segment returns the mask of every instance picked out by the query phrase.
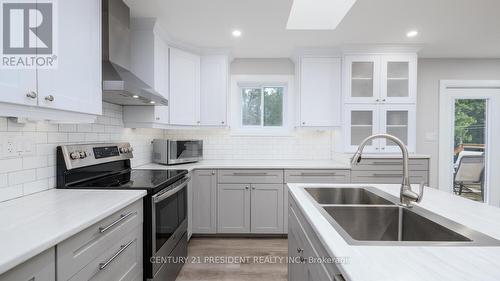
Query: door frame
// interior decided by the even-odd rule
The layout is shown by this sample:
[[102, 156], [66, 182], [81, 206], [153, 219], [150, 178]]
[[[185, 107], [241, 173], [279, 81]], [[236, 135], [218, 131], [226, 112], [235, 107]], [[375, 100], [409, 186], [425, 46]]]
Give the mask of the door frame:
[[489, 145], [495, 140], [500, 140], [500, 131], [493, 129], [500, 118], [500, 111], [490, 110], [495, 106], [500, 108], [500, 80], [440, 80], [439, 115], [439, 156], [438, 161], [439, 189], [452, 193], [453, 191], [453, 157], [451, 153], [454, 143], [454, 126], [449, 125], [454, 119], [454, 101], [458, 98], [483, 99], [487, 100], [486, 116], [487, 132], [486, 139], [487, 153], [485, 159], [485, 189], [484, 199], [485, 203], [496, 206], [500, 206], [500, 189], [490, 189], [489, 186], [496, 186], [500, 184], [500, 174], [490, 172], [500, 170], [500, 158], [496, 159], [491, 155], [500, 155], [500, 146]]

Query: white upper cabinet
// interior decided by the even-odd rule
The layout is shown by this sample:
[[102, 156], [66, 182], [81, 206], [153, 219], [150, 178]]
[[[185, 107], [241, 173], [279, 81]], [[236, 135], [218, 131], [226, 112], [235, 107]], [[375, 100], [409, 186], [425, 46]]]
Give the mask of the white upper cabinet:
[[[130, 35], [131, 43], [131, 71], [146, 83], [152, 87], [165, 98], [168, 99], [168, 81], [169, 77], [168, 70], [169, 66], [168, 49], [168, 45], [162, 36], [163, 33], [161, 27], [157, 24], [155, 19], [149, 18], [133, 18], [131, 22], [131, 31]], [[161, 127], [169, 124], [169, 106], [124, 106], [124, 118], [125, 126], [130, 127]]]
[[170, 122], [171, 125], [186, 125], [191, 126], [201, 124], [200, 117], [200, 56], [195, 54], [184, 51], [174, 48], [170, 48], [169, 54], [170, 62], [169, 94]]
[[[408, 104], [347, 104], [345, 108], [345, 124], [344, 128], [345, 136], [344, 140], [346, 149], [346, 152], [354, 152], [364, 139], [374, 134], [390, 134], [402, 140], [410, 152], [415, 152], [416, 128], [416, 105]], [[396, 152], [401, 151], [395, 143], [381, 139], [376, 139], [369, 142], [365, 147], [364, 151], [371, 153]]]
[[402, 55], [348, 55], [344, 57], [344, 94], [346, 103], [414, 103], [416, 100], [416, 78], [417, 58], [415, 54], [406, 54]]
[[[93, 120], [94, 116], [102, 113], [101, 62], [101, 0], [66, 0], [58, 2], [54, 28], [58, 34], [54, 38], [54, 47], [57, 57], [57, 67], [49, 69], [40, 67], [30, 70], [15, 69], [9, 70], [0, 70], [0, 105], [3, 113], [11, 116], [44, 119], [59, 120], [67, 122], [80, 122]], [[16, 107], [11, 104], [35, 106], [30, 108]]]
[[299, 126], [306, 127], [324, 127], [339, 126], [341, 123], [342, 108], [341, 89], [341, 59], [333, 57], [304, 57], [300, 59], [299, 76], [300, 74]]
[[383, 102], [392, 103], [412, 103], [416, 102], [416, 95], [417, 59], [416, 55], [386, 55], [381, 57], [381, 94], [380, 96]]
[[38, 69], [38, 104], [43, 107], [92, 114], [102, 114], [101, 41], [101, 1], [95, 0], [65, 0], [58, 2], [57, 26], [58, 30], [58, 67], [54, 69]]
[[227, 120], [228, 76], [228, 57], [224, 55], [215, 55], [211, 56], [201, 56], [201, 126], [227, 126]]

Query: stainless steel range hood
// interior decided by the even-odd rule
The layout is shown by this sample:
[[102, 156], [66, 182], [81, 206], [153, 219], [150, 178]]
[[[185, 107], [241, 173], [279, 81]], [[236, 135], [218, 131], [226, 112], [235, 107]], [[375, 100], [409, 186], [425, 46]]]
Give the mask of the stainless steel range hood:
[[126, 61], [130, 60], [130, 46], [129, 39], [130, 11], [128, 6], [121, 0], [102, 0], [102, 73], [103, 101], [121, 105], [168, 105], [168, 101], [161, 94], [157, 92], [150, 86], [124, 67], [118, 62], [112, 60], [124, 56]]

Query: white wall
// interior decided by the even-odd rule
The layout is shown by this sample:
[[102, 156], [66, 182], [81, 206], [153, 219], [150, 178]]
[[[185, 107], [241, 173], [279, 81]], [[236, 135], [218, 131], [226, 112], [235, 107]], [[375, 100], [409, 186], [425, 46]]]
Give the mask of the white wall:
[[125, 129], [123, 126], [121, 106], [103, 103], [103, 115], [98, 117], [97, 121], [93, 124], [65, 124], [31, 123], [21, 124], [0, 116], [0, 132], [1, 138], [14, 137], [18, 135], [29, 136], [36, 142], [36, 153], [30, 156], [4, 159], [0, 159], [0, 201], [6, 200], [27, 195], [36, 192], [56, 187], [55, 177], [56, 173], [56, 146], [67, 143], [82, 143], [128, 141], [134, 148], [134, 157], [131, 165], [136, 166], [152, 162], [151, 140], [155, 138], [160, 138], [164, 135], [162, 130], [150, 129]]
[[287, 58], [265, 59], [245, 59], [240, 58], [232, 61], [230, 68], [230, 73], [233, 75], [294, 75], [295, 71], [295, 67], [293, 62]]
[[417, 117], [417, 152], [431, 155], [430, 182], [430, 186], [437, 186], [438, 182], [438, 146], [439, 94], [439, 81], [447, 79], [451, 80], [455, 79], [460, 80], [500, 80], [500, 59], [419, 59], [418, 66], [418, 94]]

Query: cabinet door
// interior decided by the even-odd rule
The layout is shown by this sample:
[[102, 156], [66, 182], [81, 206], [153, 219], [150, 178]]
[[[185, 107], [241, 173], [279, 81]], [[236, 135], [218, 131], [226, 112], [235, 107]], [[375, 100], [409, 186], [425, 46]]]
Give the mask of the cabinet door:
[[168, 90], [169, 80], [168, 82], [169, 74], [168, 69], [169, 65], [168, 50], [168, 46], [163, 39], [159, 36], [155, 34], [154, 37], [154, 75], [153, 73], [154, 81], [154, 86], [157, 91], [166, 98], [168, 98]]
[[38, 69], [38, 92], [39, 106], [51, 108], [93, 114], [102, 114], [101, 44], [101, 0], [66, 0], [58, 2], [58, 36], [58, 67], [54, 69]]
[[54, 248], [50, 248], [44, 252], [15, 267], [7, 272], [0, 275], [0, 280], [5, 281], [51, 281], [56, 280], [55, 252]]
[[161, 124], [169, 124], [169, 111], [167, 106], [155, 106], [154, 109], [154, 113], [155, 119], [153, 122]]
[[251, 233], [283, 233], [283, 206], [284, 202], [283, 197], [283, 184], [251, 184]]
[[382, 56], [381, 61], [381, 101], [389, 103], [412, 103], [416, 102], [416, 93], [417, 59], [416, 55], [408, 55], [390, 56]]
[[346, 56], [344, 59], [344, 79], [345, 77], [344, 86], [345, 98], [347, 103], [365, 103], [376, 102], [380, 100], [380, 56]]
[[0, 96], [0, 102], [12, 103], [17, 104], [36, 106], [37, 104], [36, 72], [36, 70], [26, 69], [27, 70], [13, 69], [2, 69], [0, 72], [0, 92], [2, 93]]
[[192, 184], [193, 189], [192, 194], [193, 201], [192, 208], [192, 232], [195, 234], [211, 234], [216, 233], [217, 227], [217, 178], [215, 170], [196, 170], [193, 177]]
[[341, 58], [302, 58], [300, 72], [300, 126], [338, 126], [341, 121]]
[[[350, 152], [354, 152], [365, 138], [370, 136], [379, 132], [379, 116], [378, 105], [347, 105], [345, 112], [345, 143], [346, 151]], [[364, 152], [378, 152], [380, 145], [380, 139], [376, 139], [369, 142], [365, 147]]]
[[196, 125], [200, 124], [200, 56], [193, 54], [174, 48], [170, 48], [170, 69], [169, 76], [170, 86], [169, 90], [170, 124], [177, 125]]
[[[416, 110], [415, 105], [401, 105], [393, 104], [391, 105], [386, 105], [380, 106], [380, 132], [392, 135], [402, 140], [410, 152], [415, 152], [416, 134]], [[396, 152], [400, 151], [399, 147], [392, 141], [381, 139], [380, 148], [382, 152]]]
[[228, 79], [228, 61], [227, 56], [205, 56], [201, 58], [201, 125], [206, 126], [226, 126], [227, 122], [227, 101]]
[[250, 184], [218, 184], [218, 204], [217, 233], [250, 233]]

